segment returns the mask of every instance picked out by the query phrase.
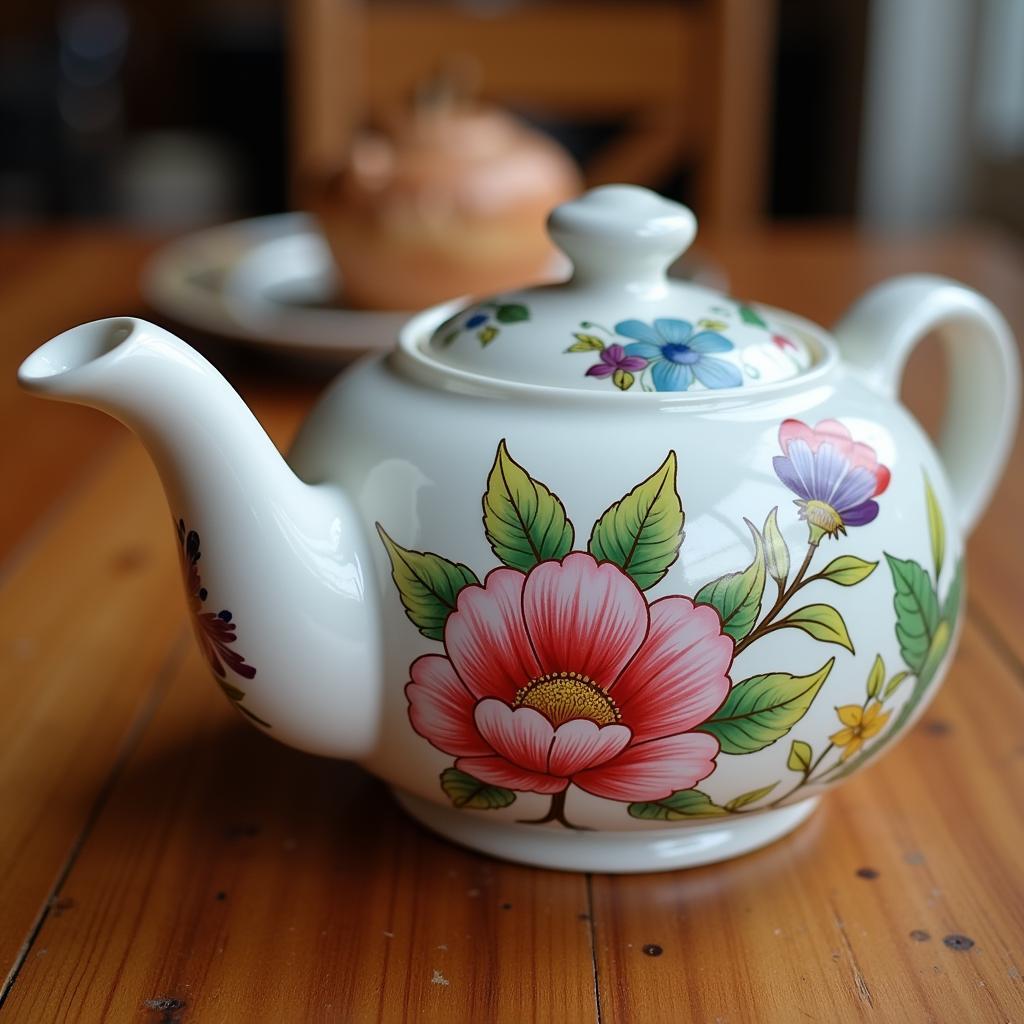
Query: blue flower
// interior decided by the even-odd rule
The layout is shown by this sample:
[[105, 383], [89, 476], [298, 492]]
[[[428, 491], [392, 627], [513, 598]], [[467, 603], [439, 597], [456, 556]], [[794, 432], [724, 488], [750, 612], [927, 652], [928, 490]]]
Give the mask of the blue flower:
[[468, 318], [465, 324], [466, 328], [471, 329], [486, 323], [489, 318], [488, 314], [478, 312]]
[[652, 380], [657, 391], [687, 391], [695, 379], [706, 388], [717, 389], [742, 385], [742, 375], [736, 367], [726, 361], [713, 357], [711, 353], [727, 352], [734, 348], [734, 344], [718, 333], [710, 331], [694, 332], [693, 325], [686, 321], [668, 318], [657, 318], [652, 326], [638, 320], [626, 320], [615, 325], [615, 333], [636, 340], [624, 348], [628, 355], [646, 358], [650, 363]]

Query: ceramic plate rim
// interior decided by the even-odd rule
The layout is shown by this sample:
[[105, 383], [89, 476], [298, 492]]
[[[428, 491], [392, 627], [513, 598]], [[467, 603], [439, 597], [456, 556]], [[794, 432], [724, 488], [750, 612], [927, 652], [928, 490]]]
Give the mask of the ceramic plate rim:
[[[225, 275], [264, 245], [316, 231], [314, 219], [303, 212], [285, 212], [229, 222], [195, 231], [167, 242], [148, 258], [141, 273], [142, 295], [155, 311], [181, 324], [255, 346], [318, 356], [345, 355], [386, 351], [396, 344], [399, 329], [412, 314], [404, 311], [328, 310], [276, 305], [278, 315], [257, 317], [249, 315], [238, 294], [230, 294], [222, 287], [207, 289], [194, 284], [194, 278], [204, 271], [216, 271]], [[225, 259], [223, 253], [237, 250], [235, 259]]]

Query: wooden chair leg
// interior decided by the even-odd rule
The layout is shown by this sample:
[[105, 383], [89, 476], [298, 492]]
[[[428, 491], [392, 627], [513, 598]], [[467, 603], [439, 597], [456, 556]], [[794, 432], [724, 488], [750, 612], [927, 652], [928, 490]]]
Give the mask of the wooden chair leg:
[[365, 100], [365, 0], [292, 0], [289, 4], [289, 77], [292, 151], [290, 190], [293, 207], [302, 208], [310, 191], [338, 171], [343, 164], [349, 144], [362, 119]]
[[699, 172], [698, 198], [705, 220], [723, 228], [754, 223], [764, 215], [769, 159], [770, 119], [772, 107], [772, 83], [777, 25], [777, 0], [714, 0], [712, 16], [718, 20], [713, 36], [721, 42], [714, 61], [713, 78], [718, 99], [713, 112], [711, 155]]

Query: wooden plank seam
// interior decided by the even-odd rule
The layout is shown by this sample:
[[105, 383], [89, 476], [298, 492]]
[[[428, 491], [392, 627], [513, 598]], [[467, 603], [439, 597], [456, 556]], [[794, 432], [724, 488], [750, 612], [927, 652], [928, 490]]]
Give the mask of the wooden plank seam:
[[117, 783], [168, 689], [174, 674], [184, 659], [188, 644], [193, 642], [190, 634], [184, 627], [170, 649], [150, 687], [149, 692], [123, 738], [109, 773], [99, 789], [81, 829], [70, 848], [50, 890], [0, 990], [0, 1011], [8, 998], [53, 906], [59, 898], [63, 887]]

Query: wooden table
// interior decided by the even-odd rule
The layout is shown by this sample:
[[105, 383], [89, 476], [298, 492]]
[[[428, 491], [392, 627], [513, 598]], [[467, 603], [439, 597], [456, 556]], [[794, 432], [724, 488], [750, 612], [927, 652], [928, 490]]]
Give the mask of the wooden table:
[[[142, 310], [136, 276], [152, 242], [88, 231], [18, 234], [0, 239], [0, 481], [0, 962], [7, 971], [3, 1021], [555, 1021], [560, 1022], [1024, 1021], [1024, 631], [1022, 624], [1024, 449], [1020, 444], [998, 497], [971, 540], [969, 612], [959, 655], [944, 690], [900, 747], [828, 798], [809, 824], [776, 845], [726, 864], [647, 878], [566, 875], [500, 863], [448, 845], [405, 820], [375, 781], [351, 766], [305, 756], [270, 742], [243, 724], [209, 682], [188, 637], [159, 482], [134, 438], [97, 413], [28, 399], [13, 389], [15, 364], [39, 342], [79, 320]], [[844, 228], [788, 228], [755, 237], [710, 239], [707, 250], [731, 270], [735, 291], [831, 322], [864, 287], [892, 273], [914, 269], [951, 274], [987, 292], [1024, 336], [1024, 257], [1010, 240], [977, 229], [915, 241], [866, 237]], [[277, 441], [287, 442], [316, 389], [306, 379], [264, 375], [225, 349], [219, 355]], [[939, 407], [937, 362], [926, 349], [915, 360], [911, 397], [931, 421]]]

